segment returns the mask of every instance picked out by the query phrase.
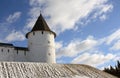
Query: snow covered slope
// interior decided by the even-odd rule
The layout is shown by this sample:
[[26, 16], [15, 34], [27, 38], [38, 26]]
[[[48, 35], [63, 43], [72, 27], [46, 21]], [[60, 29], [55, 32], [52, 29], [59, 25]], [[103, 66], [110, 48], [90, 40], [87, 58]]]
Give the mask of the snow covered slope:
[[38, 63], [22, 62], [0, 62], [0, 78], [117, 78], [111, 75], [101, 71], [97, 69], [87, 65], [75, 64], [52, 64], [42, 63]]

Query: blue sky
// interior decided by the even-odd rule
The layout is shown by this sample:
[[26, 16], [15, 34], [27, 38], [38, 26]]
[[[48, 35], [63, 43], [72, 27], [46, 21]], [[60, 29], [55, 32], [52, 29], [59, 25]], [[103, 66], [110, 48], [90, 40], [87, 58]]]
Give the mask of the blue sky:
[[16, 46], [22, 46], [27, 47], [27, 39], [25, 38], [25, 34], [29, 31], [30, 31], [34, 24], [40, 14], [40, 10], [42, 11], [41, 12], [51, 29], [57, 33], [57, 36], [55, 41], [56, 45], [56, 55], [57, 63], [68, 63], [83, 64], [87, 64], [103, 69], [103, 67], [108, 67], [111, 65], [115, 65], [116, 60], [120, 60], [120, 52], [119, 54], [120, 48], [120, 4], [120, 0], [68, 0], [19, 0], [21, 1], [15, 0], [1, 0], [0, 5], [0, 41], [3, 42], [13, 43]]

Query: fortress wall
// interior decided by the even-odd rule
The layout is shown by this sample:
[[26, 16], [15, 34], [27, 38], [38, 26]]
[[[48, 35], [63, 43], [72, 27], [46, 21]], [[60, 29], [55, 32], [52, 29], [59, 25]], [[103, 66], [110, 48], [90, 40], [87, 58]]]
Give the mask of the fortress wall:
[[18, 62], [28, 61], [26, 59], [28, 52], [29, 51], [23, 50], [15, 50], [14, 47], [8, 46], [0, 46], [0, 61], [20, 61]]
[[4, 47], [0, 47], [0, 61], [13, 61], [14, 59], [14, 52], [13, 54], [14, 50], [14, 47], [10, 47], [6, 46]]
[[14, 61], [24, 62], [28, 60], [26, 60], [27, 54], [27, 52], [29, 51], [21, 50], [14, 50]]

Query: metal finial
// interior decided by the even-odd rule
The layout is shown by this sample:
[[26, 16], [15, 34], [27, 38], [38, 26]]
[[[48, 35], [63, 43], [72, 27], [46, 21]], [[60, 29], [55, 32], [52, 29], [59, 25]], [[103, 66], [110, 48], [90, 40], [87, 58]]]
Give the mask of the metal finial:
[[40, 14], [41, 16], [42, 12], [40, 9]]

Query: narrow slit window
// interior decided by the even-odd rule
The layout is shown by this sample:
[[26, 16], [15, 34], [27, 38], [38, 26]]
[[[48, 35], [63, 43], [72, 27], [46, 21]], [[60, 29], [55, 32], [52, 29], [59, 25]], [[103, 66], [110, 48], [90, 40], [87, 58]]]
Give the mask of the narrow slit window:
[[33, 32], [33, 35], [35, 35], [35, 32]]
[[26, 56], [26, 51], [24, 51], [24, 55]]
[[18, 55], [18, 51], [17, 49], [17, 53]]
[[43, 35], [43, 30], [42, 33]]
[[8, 51], [9, 53], [9, 48]]
[[47, 42], [50, 43], [50, 41]]
[[1, 49], [1, 52], [3, 52], [3, 49]]
[[48, 53], [49, 56], [52, 54]]

